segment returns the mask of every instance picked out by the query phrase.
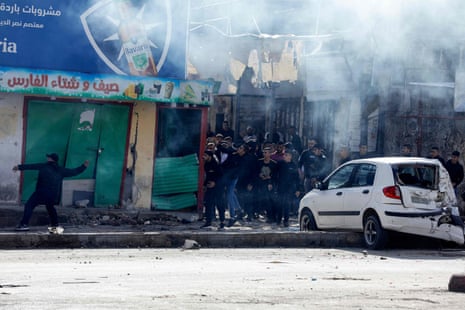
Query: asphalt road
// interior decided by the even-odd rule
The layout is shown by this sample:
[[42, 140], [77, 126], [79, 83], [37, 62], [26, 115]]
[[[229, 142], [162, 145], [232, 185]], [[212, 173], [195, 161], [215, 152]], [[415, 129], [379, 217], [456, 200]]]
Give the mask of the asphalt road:
[[442, 309], [464, 309], [465, 293], [448, 292], [448, 281], [453, 274], [465, 273], [465, 250], [396, 250], [372, 252], [357, 248], [345, 249], [206, 249], [198, 250], [168, 249], [104, 249], [52, 250], [0, 250], [0, 309], [7, 309]]

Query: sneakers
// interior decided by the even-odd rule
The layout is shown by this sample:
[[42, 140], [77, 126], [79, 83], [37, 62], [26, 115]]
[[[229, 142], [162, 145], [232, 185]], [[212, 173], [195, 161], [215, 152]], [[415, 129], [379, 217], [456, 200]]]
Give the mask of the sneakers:
[[229, 219], [229, 221], [227, 225], [227, 227], [229, 227], [233, 226], [236, 222], [238, 220], [234, 219]]
[[225, 228], [225, 224], [222, 222], [221, 221], [219, 229], [221, 229], [221, 230]]
[[199, 227], [202, 228], [207, 228], [212, 226], [211, 223], [206, 223], [201, 226]]
[[[54, 227], [48, 227], [48, 230], [50, 234], [61, 234], [64, 232], [64, 228], [61, 226], [58, 226]], [[28, 231], [30, 230], [28, 225], [22, 224], [18, 224], [20, 225], [16, 226], [15, 231]]]
[[60, 226], [54, 226], [52, 227], [48, 227], [48, 230], [50, 234], [62, 234], [64, 232], [64, 228]]
[[29, 226], [24, 224], [18, 224], [20, 225], [16, 226], [15, 231], [29, 231]]

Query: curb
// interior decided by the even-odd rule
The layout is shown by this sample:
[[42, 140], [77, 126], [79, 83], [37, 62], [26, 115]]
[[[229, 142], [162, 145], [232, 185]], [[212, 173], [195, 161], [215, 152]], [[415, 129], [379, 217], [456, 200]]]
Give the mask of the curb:
[[355, 233], [333, 232], [213, 232], [131, 232], [67, 233], [60, 235], [53, 235], [42, 233], [8, 233], [0, 233], [0, 249], [30, 249], [85, 248], [181, 248], [186, 239], [195, 240], [201, 247], [208, 248], [321, 248], [346, 247], [363, 247], [362, 235]]

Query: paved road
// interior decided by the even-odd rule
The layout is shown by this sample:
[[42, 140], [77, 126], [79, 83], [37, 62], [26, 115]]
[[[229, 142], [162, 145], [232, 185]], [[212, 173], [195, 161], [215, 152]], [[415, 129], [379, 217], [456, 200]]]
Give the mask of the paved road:
[[423, 309], [463, 309], [465, 304], [465, 294], [449, 292], [447, 288], [451, 274], [465, 273], [465, 250], [399, 250], [368, 252], [358, 248], [342, 249], [203, 249], [197, 250], [166, 249], [22, 250], [0, 250], [0, 309]]

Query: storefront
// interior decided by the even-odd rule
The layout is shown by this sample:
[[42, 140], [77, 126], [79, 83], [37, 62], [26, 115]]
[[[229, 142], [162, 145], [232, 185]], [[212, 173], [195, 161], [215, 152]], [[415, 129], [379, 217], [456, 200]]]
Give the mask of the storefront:
[[[133, 203], [141, 207], [161, 205], [165, 208], [187, 207], [197, 203], [196, 194], [199, 189], [199, 155], [205, 142], [206, 123], [205, 119], [212, 96], [212, 83], [204, 81], [184, 81], [151, 77], [114, 76], [0, 67], [0, 90], [4, 96], [1, 105], [4, 111], [14, 111], [18, 123], [4, 129], [2, 139], [4, 143], [2, 154], [15, 153], [19, 155], [9, 163], [10, 168], [17, 162], [42, 162], [46, 153], [55, 152], [60, 156], [60, 164], [69, 167], [77, 166], [87, 158], [91, 163], [85, 173], [65, 182], [63, 189], [63, 205], [69, 205], [80, 199], [89, 199], [91, 205], [103, 206]], [[19, 189], [19, 195], [4, 195], [3, 202], [25, 201], [34, 188], [36, 174], [27, 172], [17, 187], [14, 181], [1, 187]], [[181, 193], [190, 195], [186, 202], [179, 203]], [[161, 170], [166, 169], [166, 175], [157, 173], [159, 158]], [[180, 181], [170, 177], [177, 173], [182, 173]], [[176, 160], [180, 160], [168, 169], [164, 168]], [[15, 132], [22, 127], [21, 134]], [[176, 200], [176, 206], [169, 203]], [[17, 145], [21, 146], [18, 154]], [[191, 158], [185, 165], [186, 158]]]
[[72, 205], [77, 200], [89, 200], [89, 206], [132, 206], [144, 208], [174, 209], [199, 205], [201, 167], [200, 163], [207, 126], [207, 111], [213, 100], [213, 84], [208, 81], [185, 81], [188, 8], [182, 0], [167, 1], [91, 0], [78, 1], [66, 0], [26, 0], [0, 5], [0, 27], [4, 38], [0, 45], [0, 139], [2, 164], [0, 170], [0, 203], [20, 203], [27, 199], [34, 188], [36, 175], [32, 173], [13, 173], [10, 168], [21, 162], [43, 162], [46, 153], [55, 152], [60, 156], [60, 164], [71, 168], [88, 159], [91, 163], [85, 173], [63, 182], [62, 205]]

